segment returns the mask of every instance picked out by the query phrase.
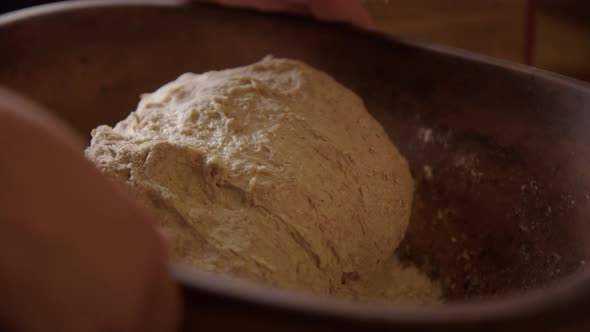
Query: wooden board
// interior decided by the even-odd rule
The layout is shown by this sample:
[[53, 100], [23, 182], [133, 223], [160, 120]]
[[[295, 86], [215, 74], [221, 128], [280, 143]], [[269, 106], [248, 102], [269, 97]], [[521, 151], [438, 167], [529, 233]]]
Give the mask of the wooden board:
[[440, 1], [434, 0], [398, 1], [367, 0], [365, 4], [379, 29], [397, 36], [410, 38], [464, 49], [518, 62], [524, 62], [525, 29], [526, 23], [526, 0], [446, 0]]

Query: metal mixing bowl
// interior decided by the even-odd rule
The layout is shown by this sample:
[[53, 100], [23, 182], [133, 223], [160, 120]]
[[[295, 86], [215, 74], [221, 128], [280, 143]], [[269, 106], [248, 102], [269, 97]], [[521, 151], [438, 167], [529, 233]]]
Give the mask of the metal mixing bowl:
[[177, 266], [172, 270], [184, 289], [186, 331], [210, 328], [214, 330], [304, 331], [405, 331], [524, 330], [546, 331], [590, 328], [590, 274], [583, 266], [590, 253], [590, 121], [590, 87], [582, 83], [538, 70], [457, 51], [413, 43], [341, 25], [316, 22], [312, 19], [201, 5], [185, 6], [113, 1], [86, 1], [44, 6], [0, 17], [0, 84], [17, 90], [48, 107], [86, 137], [97, 124], [113, 124], [134, 109], [140, 93], [152, 91], [186, 71], [199, 72], [253, 63], [268, 54], [302, 60], [326, 72], [360, 95], [409, 161], [417, 186], [410, 229], [397, 253], [404, 261], [413, 262], [442, 284], [449, 303], [441, 307], [407, 308], [383, 305], [369, 305], [309, 297], [229, 279], [214, 277]]

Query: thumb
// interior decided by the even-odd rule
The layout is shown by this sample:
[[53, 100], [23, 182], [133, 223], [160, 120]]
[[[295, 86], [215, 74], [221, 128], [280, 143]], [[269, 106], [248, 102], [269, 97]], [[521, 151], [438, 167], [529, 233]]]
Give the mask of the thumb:
[[0, 150], [3, 154], [0, 168], [0, 292], [0, 330], [47, 331], [172, 331], [177, 328], [179, 305], [177, 290], [168, 274], [166, 256], [162, 240], [150, 219], [135, 203], [102, 176], [82, 155], [83, 144], [71, 130], [37, 106], [7, 91], [0, 89]]

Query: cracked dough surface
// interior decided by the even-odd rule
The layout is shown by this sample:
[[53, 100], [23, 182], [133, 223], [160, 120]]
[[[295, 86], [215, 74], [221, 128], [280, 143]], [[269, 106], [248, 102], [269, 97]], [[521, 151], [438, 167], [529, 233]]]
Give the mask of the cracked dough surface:
[[252, 279], [281, 287], [310, 290], [322, 294], [339, 293], [346, 281], [362, 279], [373, 272], [390, 257], [400, 242], [408, 224], [414, 187], [407, 163], [394, 146], [381, 126], [368, 113], [359, 97], [327, 75], [297, 61], [267, 57], [257, 63], [239, 68], [196, 74], [185, 74], [154, 92], [143, 96], [137, 110], [114, 127], [100, 126], [92, 132], [92, 143], [85, 153], [101, 169], [127, 184], [155, 214], [164, 232], [171, 237], [172, 257], [204, 270]]

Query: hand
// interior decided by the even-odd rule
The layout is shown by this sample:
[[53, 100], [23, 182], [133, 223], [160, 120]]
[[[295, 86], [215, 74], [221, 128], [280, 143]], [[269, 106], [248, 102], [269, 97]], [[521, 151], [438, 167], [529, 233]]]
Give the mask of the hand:
[[150, 218], [130, 199], [114, 185], [105, 179], [83, 156], [84, 144], [71, 130], [51, 117], [42, 109], [5, 90], [0, 89], [0, 149], [2, 156], [0, 169], [0, 331], [159, 331], [175, 331], [178, 323], [179, 302], [176, 289], [168, 273], [163, 242]]
[[359, 27], [368, 29], [372, 27], [372, 22], [370, 17], [365, 9], [362, 5], [362, 1], [356, 0], [194, 0], [192, 1], [210, 2], [217, 3], [229, 6], [246, 7], [252, 7], [262, 11], [275, 12], [287, 12], [305, 15], [310, 15], [318, 19], [326, 21], [334, 21], [350, 23]]

